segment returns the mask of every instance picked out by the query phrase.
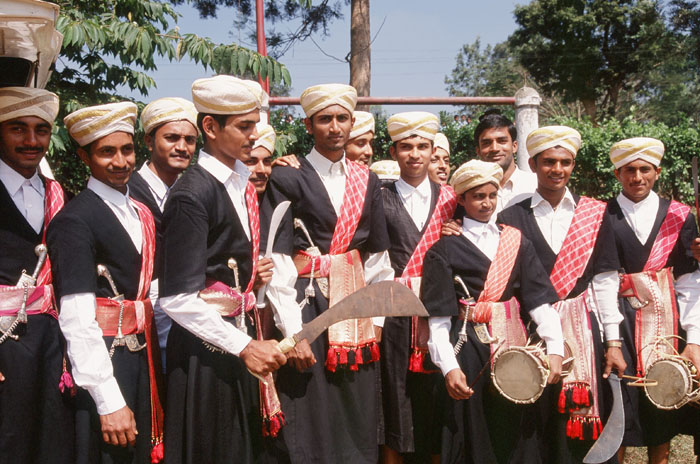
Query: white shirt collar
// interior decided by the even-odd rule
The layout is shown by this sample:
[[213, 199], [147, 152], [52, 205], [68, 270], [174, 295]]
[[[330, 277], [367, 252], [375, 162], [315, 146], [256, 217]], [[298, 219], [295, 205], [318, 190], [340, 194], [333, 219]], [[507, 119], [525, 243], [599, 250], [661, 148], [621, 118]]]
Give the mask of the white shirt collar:
[[138, 172], [143, 178], [157, 197], [157, 200], [160, 202], [164, 199], [168, 192], [169, 188], [157, 174], [152, 171], [149, 167], [149, 162], [145, 162]]
[[87, 187], [102, 199], [118, 207], [128, 207], [129, 188], [127, 184], [127, 193], [123, 194], [119, 191], [105, 184], [92, 176], [90, 176]]
[[[557, 207], [562, 206], [570, 208], [575, 210], [576, 203], [568, 187], [566, 187], [565, 194]], [[544, 202], [553, 210], [549, 202], [542, 197], [536, 189], [531, 199], [531, 208], [535, 209], [539, 206]]]
[[5, 161], [0, 160], [0, 179], [11, 197], [13, 197], [28, 179], [33, 188], [37, 190], [43, 197], [44, 194], [44, 187], [37, 170], [31, 178], [27, 179], [4, 162]]
[[230, 179], [232, 183], [242, 189], [246, 186], [251, 173], [247, 166], [237, 159], [233, 170], [211, 155], [200, 149], [198, 160], [198, 164], [200, 165], [220, 182], [224, 184]]
[[311, 151], [306, 158], [315, 170], [324, 176], [330, 174], [333, 167], [339, 164], [342, 169], [342, 173], [347, 172], [346, 158], [344, 152], [341, 159], [335, 163], [331, 161], [327, 158], [318, 152], [314, 146]]
[[[644, 199], [636, 203], [629, 199], [621, 193], [617, 196], [617, 200], [622, 210], [632, 214], [634, 214], [640, 211], [657, 211], [659, 206], [659, 197], [654, 191], [650, 191], [648, 196]], [[655, 212], [654, 214], [654, 221], [655, 219]]]
[[415, 193], [419, 195], [423, 201], [430, 199], [431, 189], [429, 177], [425, 176], [427, 177], [416, 187], [411, 186], [401, 178], [398, 179], [395, 184], [398, 192], [403, 198], [405, 200], [406, 200]]
[[493, 232], [499, 234], [501, 233], [496, 224], [496, 214], [493, 214], [488, 222], [477, 221], [466, 216], [463, 217], [462, 226], [462, 232], [466, 234], [480, 235], [486, 232]]

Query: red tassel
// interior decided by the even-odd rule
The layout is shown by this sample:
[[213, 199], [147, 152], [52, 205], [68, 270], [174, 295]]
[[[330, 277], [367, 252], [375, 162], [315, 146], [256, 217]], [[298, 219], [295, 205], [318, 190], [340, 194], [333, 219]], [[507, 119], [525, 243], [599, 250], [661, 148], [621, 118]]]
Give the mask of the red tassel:
[[336, 350], [332, 347], [329, 347], [326, 360], [326, 368], [331, 372], [335, 372], [337, 368], [338, 362]]
[[266, 422], [263, 425], [263, 436], [268, 437], [276, 437], [283, 426], [287, 424], [283, 413], [281, 411], [264, 421]]
[[378, 361], [380, 357], [380, 353], [379, 346], [376, 342], [374, 342], [370, 344], [371, 358], [372, 362], [374, 362]]
[[347, 365], [348, 363], [348, 354], [347, 349], [341, 347], [337, 349], [339, 353], [339, 359], [338, 363], [341, 365]]
[[364, 363], [362, 352], [362, 349], [358, 347], [354, 350], [355, 354], [355, 364], [356, 366]]
[[599, 435], [596, 421], [593, 421], [592, 426], [592, 439], [595, 440], [597, 439]]
[[586, 407], [590, 407], [590, 394], [589, 396], [590, 391], [588, 387], [585, 387], [582, 392], [584, 401], [583, 402], [584, 406]]
[[158, 442], [153, 448], [150, 455], [152, 464], [156, 464], [160, 462], [164, 459], [164, 446], [163, 442]]
[[566, 425], [566, 433], [567, 437], [573, 437], [573, 422], [571, 418], [569, 418]]
[[421, 369], [423, 360], [421, 351], [416, 350], [411, 353], [409, 364], [409, 371], [414, 372], [419, 372]]
[[558, 410], [561, 414], [566, 412], [566, 389], [562, 388], [562, 389], [559, 396], [558, 403]]
[[64, 393], [67, 388], [70, 392], [71, 396], [75, 396], [77, 388], [76, 387], [73, 379], [70, 373], [66, 371], [64, 371], [60, 378], [59, 385], [59, 389], [61, 393]]

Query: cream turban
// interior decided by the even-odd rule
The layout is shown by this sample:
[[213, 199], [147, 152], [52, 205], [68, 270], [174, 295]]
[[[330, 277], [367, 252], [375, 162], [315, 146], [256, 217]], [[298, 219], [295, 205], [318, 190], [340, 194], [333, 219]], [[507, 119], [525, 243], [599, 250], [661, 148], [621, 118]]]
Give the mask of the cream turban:
[[137, 115], [137, 106], [131, 102], [119, 102], [83, 108], [68, 115], [64, 118], [64, 122], [71, 137], [82, 147], [86, 146], [96, 140], [118, 131], [126, 132], [133, 135], [134, 133], [134, 126]]
[[263, 90], [259, 83], [249, 80], [245, 80], [226, 75], [218, 75], [213, 77], [195, 80], [192, 86], [192, 100], [196, 109], [199, 113], [229, 115], [243, 114], [262, 109], [268, 105], [268, 96]]
[[435, 135], [434, 144], [435, 148], [440, 148], [444, 149], [447, 153], [449, 156], [450, 152], [450, 147], [449, 142], [447, 138], [443, 133], [440, 132]]
[[572, 128], [565, 126], [548, 126], [536, 129], [528, 135], [526, 143], [528, 154], [533, 157], [546, 150], [554, 147], [559, 146], [570, 152], [575, 158], [581, 145], [581, 136], [579, 132]]
[[58, 113], [59, 103], [59, 99], [57, 95], [43, 89], [24, 87], [6, 87], [0, 89], [0, 122], [5, 122], [10, 120], [28, 116], [33, 116], [38, 117], [53, 125], [55, 119]]
[[400, 168], [397, 162], [392, 160], [381, 160], [375, 162], [370, 166], [370, 170], [376, 174], [380, 179], [385, 180], [398, 180], [400, 176]]
[[391, 140], [394, 142], [416, 135], [433, 141], [438, 130], [438, 119], [436, 115], [428, 112], [405, 112], [392, 115], [387, 121], [387, 127]]
[[148, 134], [154, 129], [163, 124], [176, 121], [189, 121], [193, 126], [197, 127], [197, 111], [192, 103], [185, 99], [177, 97], [168, 97], [155, 100], [147, 105], [142, 112], [141, 116], [141, 120], [145, 133]]
[[343, 84], [322, 84], [307, 88], [301, 95], [300, 100], [301, 105], [307, 117], [311, 117], [319, 111], [333, 105], [339, 105], [353, 114], [357, 101], [357, 92], [354, 87]]
[[488, 183], [492, 183], [498, 188], [500, 188], [500, 182], [503, 176], [503, 170], [497, 163], [489, 162], [473, 159], [461, 165], [454, 173], [450, 181], [457, 195], [459, 195], [473, 188], [481, 186]]
[[253, 149], [260, 147], [264, 147], [273, 155], [275, 151], [275, 147], [276, 135], [273, 127], [265, 123], [258, 123], [257, 126], [258, 138], [254, 144]]
[[374, 117], [371, 113], [363, 111], [354, 111], [353, 115], [355, 119], [355, 122], [353, 126], [349, 136], [349, 141], [364, 134], [368, 132], [375, 133], [375, 122]]
[[641, 159], [650, 163], [658, 168], [664, 155], [665, 149], [663, 143], [657, 139], [645, 137], [637, 137], [620, 141], [614, 144], [610, 150], [610, 158], [616, 170], [617, 169], [637, 159]]

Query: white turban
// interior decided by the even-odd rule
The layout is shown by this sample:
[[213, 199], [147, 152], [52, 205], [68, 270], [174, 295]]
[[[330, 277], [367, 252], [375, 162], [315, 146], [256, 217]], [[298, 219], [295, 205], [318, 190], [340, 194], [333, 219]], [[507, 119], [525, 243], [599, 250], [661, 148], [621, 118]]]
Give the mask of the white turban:
[[447, 153], [449, 156], [450, 152], [450, 147], [449, 142], [447, 138], [444, 133], [439, 132], [435, 136], [434, 143], [434, 147], [436, 148], [440, 148], [444, 149]]
[[134, 126], [137, 115], [137, 106], [131, 102], [119, 102], [83, 108], [68, 115], [64, 118], [64, 122], [71, 137], [82, 147], [86, 146], [96, 140], [115, 132], [125, 132], [134, 135]]
[[0, 122], [5, 122], [10, 120], [28, 116], [33, 116], [38, 117], [53, 125], [55, 119], [58, 113], [59, 105], [59, 99], [57, 95], [51, 92], [42, 89], [27, 87], [6, 87], [0, 89]]
[[307, 117], [312, 117], [315, 113], [333, 105], [339, 105], [353, 114], [357, 101], [357, 92], [355, 88], [351, 86], [343, 84], [322, 84], [307, 88], [300, 96], [300, 103]]
[[437, 133], [439, 124], [437, 116], [428, 112], [405, 112], [392, 115], [387, 121], [387, 127], [391, 140], [395, 142], [402, 140], [414, 135], [420, 136], [432, 141]]
[[368, 132], [375, 133], [375, 121], [374, 117], [371, 113], [363, 111], [354, 111], [353, 115], [355, 119], [352, 129], [349, 136], [349, 140], [356, 138]]
[[192, 86], [192, 100], [196, 109], [199, 113], [229, 115], [245, 114], [268, 106], [268, 97], [258, 82], [240, 79], [232, 76], [224, 75], [218, 75], [213, 77], [195, 80]]
[[185, 99], [177, 97], [168, 97], [155, 100], [147, 105], [141, 113], [141, 121], [145, 133], [148, 134], [154, 129], [163, 124], [176, 121], [189, 121], [193, 126], [197, 127], [197, 111], [192, 103]]
[[258, 123], [257, 126], [258, 138], [253, 145], [253, 149], [260, 147], [264, 147], [266, 149], [273, 155], [275, 151], [275, 147], [276, 135], [273, 127], [265, 123]]
[[400, 168], [397, 162], [392, 160], [381, 160], [375, 162], [370, 166], [370, 170], [376, 174], [380, 179], [385, 180], [398, 180], [400, 176]]
[[614, 144], [610, 150], [610, 158], [616, 170], [617, 169], [637, 159], [641, 159], [650, 163], [658, 168], [664, 155], [665, 151], [663, 143], [659, 140], [653, 138], [643, 137], [637, 137], [620, 141]]
[[484, 161], [473, 159], [462, 165], [455, 171], [450, 181], [457, 195], [459, 195], [473, 188], [481, 186], [490, 183], [494, 184], [497, 188], [500, 188], [500, 182], [503, 176], [503, 170], [497, 163]]
[[570, 152], [575, 158], [581, 145], [581, 134], [576, 130], [566, 126], [549, 126], [536, 129], [528, 135], [526, 143], [528, 154], [533, 157], [552, 147], [560, 146]]

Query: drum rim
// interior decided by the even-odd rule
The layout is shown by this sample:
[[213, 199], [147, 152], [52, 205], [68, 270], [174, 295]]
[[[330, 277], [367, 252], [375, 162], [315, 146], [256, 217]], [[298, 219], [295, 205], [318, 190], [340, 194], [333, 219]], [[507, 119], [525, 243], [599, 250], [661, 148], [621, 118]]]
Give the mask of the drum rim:
[[[543, 364], [543, 360], [537, 357], [533, 352], [539, 352], [544, 354], [543, 350], [534, 346], [514, 346], [499, 351], [494, 357], [491, 372], [491, 378], [493, 384], [501, 396], [516, 404], [531, 404], [537, 401], [543, 393], [545, 388], [548, 375], [548, 371]], [[501, 386], [498, 382], [496, 376], [496, 365], [501, 356], [507, 353], [512, 353], [515, 352], [522, 353], [534, 361], [538, 371], [542, 374], [538, 390], [534, 397], [525, 400], [515, 399], [506, 394]]]
[[659, 364], [664, 363], [668, 363], [687, 375], [683, 379], [686, 383], [685, 388], [686, 392], [678, 402], [671, 405], [663, 405], [656, 402], [652, 397], [649, 391], [650, 388], [655, 388], [654, 386], [650, 387], [646, 385], [644, 387], [645, 393], [649, 401], [657, 408], [665, 410], [669, 410], [678, 409], [688, 403], [693, 392], [693, 377], [686, 361], [672, 358], [664, 358], [653, 361], [646, 370], [645, 378], [648, 378], [650, 371]]

